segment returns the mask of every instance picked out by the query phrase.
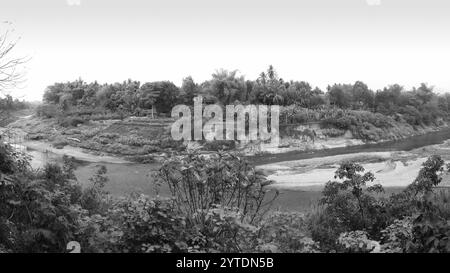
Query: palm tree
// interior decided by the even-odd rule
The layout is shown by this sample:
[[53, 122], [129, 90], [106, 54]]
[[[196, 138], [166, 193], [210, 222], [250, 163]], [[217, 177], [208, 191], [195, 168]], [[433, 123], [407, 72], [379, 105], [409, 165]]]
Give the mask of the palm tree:
[[255, 92], [257, 97], [257, 101], [270, 105], [276, 105], [283, 104], [284, 100], [282, 94], [286, 87], [282, 79], [278, 78], [278, 76], [273, 66], [271, 64], [266, 72], [262, 72], [257, 80], [257, 84]]
[[223, 104], [226, 105], [238, 100], [242, 99], [241, 96], [245, 95], [244, 91], [246, 87], [245, 81], [243, 76], [237, 76], [238, 70], [229, 71], [224, 69], [221, 69], [212, 74], [213, 79], [210, 81], [206, 90], [208, 93], [212, 95], [219, 101]]

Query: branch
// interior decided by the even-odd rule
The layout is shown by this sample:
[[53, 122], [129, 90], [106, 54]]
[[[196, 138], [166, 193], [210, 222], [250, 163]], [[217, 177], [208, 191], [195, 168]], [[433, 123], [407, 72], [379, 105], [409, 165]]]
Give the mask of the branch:
[[11, 30], [6, 30], [0, 37], [0, 93], [6, 92], [8, 90], [16, 87], [24, 81], [24, 72], [18, 68], [30, 60], [30, 58], [24, 57], [15, 57], [11, 56], [11, 54], [15, 48], [18, 40], [10, 40], [10, 34]]

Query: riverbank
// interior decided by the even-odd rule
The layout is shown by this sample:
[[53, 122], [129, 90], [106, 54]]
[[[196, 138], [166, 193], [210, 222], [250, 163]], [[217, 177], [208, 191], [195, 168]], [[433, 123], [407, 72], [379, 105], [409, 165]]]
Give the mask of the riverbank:
[[[279, 158], [268, 164], [258, 164], [257, 168], [262, 170], [267, 174], [268, 178], [275, 181], [272, 187], [280, 190], [308, 191], [312, 192], [321, 191], [325, 183], [333, 178], [335, 171], [340, 163], [347, 161], [357, 162], [363, 165], [367, 171], [372, 171], [381, 184], [386, 187], [404, 187], [413, 181], [422, 164], [429, 155], [438, 154], [448, 161], [450, 160], [450, 142], [445, 140], [443, 144], [430, 145], [406, 151], [368, 152], [365, 146], [360, 146], [360, 152], [347, 154], [331, 155], [336, 151], [330, 150], [331, 154], [326, 156], [321, 153], [309, 154], [298, 154], [299, 157], [305, 156], [309, 158], [279, 162]], [[148, 193], [154, 189], [151, 182], [150, 171], [158, 169], [159, 164], [143, 164], [133, 163], [119, 158], [107, 156], [99, 156], [86, 153], [80, 149], [72, 147], [66, 147], [62, 149], [56, 149], [47, 144], [40, 142], [26, 142], [33, 156], [33, 165], [42, 164], [50, 155], [51, 160], [56, 161], [63, 155], [73, 156], [80, 161], [84, 162], [77, 171], [82, 180], [86, 180], [94, 174], [98, 165], [106, 165], [109, 171], [108, 175], [111, 181], [111, 190], [116, 194], [129, 193], [137, 189]], [[392, 149], [388, 145], [385, 149]], [[437, 141], [435, 138], [428, 141]], [[266, 160], [272, 160], [269, 156]], [[414, 144], [419, 145], [424, 142]], [[447, 183], [447, 177], [444, 182]]]
[[[334, 179], [334, 173], [341, 163], [348, 161], [359, 163], [364, 167], [365, 171], [370, 171], [375, 175], [376, 179], [373, 183], [378, 183], [387, 188], [403, 188], [410, 184], [416, 178], [421, 167], [428, 157], [432, 155], [440, 155], [447, 163], [450, 162], [450, 139], [440, 144], [426, 146], [407, 151], [377, 152], [369, 152], [337, 155], [315, 158], [286, 161], [279, 163], [272, 163], [258, 166], [259, 169], [263, 170], [268, 174], [268, 178], [276, 182], [271, 186], [278, 189], [305, 191], [321, 191], [326, 182]], [[450, 175], [446, 173], [440, 186], [446, 187], [450, 187]]]
[[[100, 156], [118, 157], [128, 161], [139, 163], [148, 163], [158, 161], [162, 155], [177, 151], [183, 151], [190, 147], [187, 143], [173, 141], [170, 135], [171, 119], [163, 118], [152, 119], [144, 117], [129, 117], [123, 120], [90, 120], [73, 127], [63, 127], [56, 118], [44, 118], [27, 115], [8, 125], [8, 129], [17, 131], [27, 141], [37, 141], [58, 150], [62, 150], [76, 148], [93, 155]], [[276, 147], [271, 147], [257, 142], [244, 144], [236, 143], [234, 150], [248, 156], [256, 165], [300, 159], [310, 154], [325, 156], [331, 152], [335, 154], [352, 153], [361, 149], [360, 147], [377, 149], [377, 147], [390, 146], [390, 142], [397, 142], [395, 150], [408, 150], [412, 148], [402, 144], [405, 139], [420, 136], [442, 132], [450, 134], [450, 129], [445, 121], [440, 121], [438, 126], [419, 126], [413, 127], [409, 124], [392, 121], [392, 128], [376, 129], [384, 137], [376, 141], [364, 141], [354, 136], [351, 130], [343, 131], [342, 135], [330, 137], [329, 129], [321, 128], [320, 124], [309, 125], [301, 124], [296, 125], [287, 132], [284, 128], [280, 134], [280, 144]], [[196, 148], [208, 153], [207, 148], [197, 144]], [[314, 132], [314, 137], [306, 136], [306, 132]], [[431, 142], [435, 144], [440, 142]]]
[[67, 155], [68, 156], [73, 157], [80, 161], [88, 163], [100, 163], [123, 164], [128, 164], [133, 163], [125, 159], [119, 157], [104, 155], [97, 155], [87, 152], [83, 149], [76, 147], [69, 146], [65, 146], [61, 148], [55, 148], [50, 144], [45, 142], [37, 141], [26, 141], [20, 144], [30, 151], [36, 151], [40, 153], [46, 154], [50, 153], [54, 155], [61, 156]]

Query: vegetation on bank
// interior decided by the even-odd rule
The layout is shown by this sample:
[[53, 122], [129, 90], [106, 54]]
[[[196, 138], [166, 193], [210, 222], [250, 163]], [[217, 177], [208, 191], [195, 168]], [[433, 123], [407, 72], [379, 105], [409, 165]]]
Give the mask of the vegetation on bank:
[[31, 107], [30, 103], [28, 103], [22, 100], [15, 99], [10, 95], [5, 95], [4, 97], [0, 97], [0, 125], [1, 127], [5, 126], [15, 120], [17, 118], [13, 115], [13, 111], [14, 112], [30, 108]]
[[389, 197], [379, 194], [384, 190], [381, 186], [373, 183], [375, 175], [368, 173], [358, 164], [343, 163], [336, 172], [335, 181], [328, 182], [322, 193], [322, 200], [309, 213], [285, 212], [269, 210], [274, 195], [268, 194], [269, 181], [243, 158], [236, 154], [219, 153], [208, 156], [193, 153], [168, 159], [155, 174], [155, 190], [164, 185], [170, 188], [171, 198], [152, 198], [142, 195], [119, 197], [110, 196], [103, 188], [107, 182], [105, 167], [101, 167], [87, 186], [81, 187], [73, 174], [73, 165], [67, 157], [62, 165], [47, 164], [42, 170], [33, 170], [29, 167], [27, 158], [7, 145], [2, 145], [0, 151], [0, 252], [65, 252], [68, 241], [79, 241], [82, 252], [448, 252], [450, 248], [449, 239], [450, 231], [449, 226], [450, 204], [448, 192], [438, 190], [442, 174], [448, 171], [441, 158], [437, 156], [430, 157], [423, 165], [417, 178], [402, 192]]
[[[374, 92], [361, 82], [353, 84], [336, 84], [328, 87], [325, 92], [317, 88], [312, 88], [308, 83], [294, 81], [286, 82], [278, 76], [273, 67], [269, 67], [268, 71], [264, 72], [254, 81], [246, 80], [235, 71], [231, 72], [223, 70], [217, 71], [210, 80], [200, 84], [195, 83], [191, 77], [184, 79], [182, 86], [178, 87], [169, 82], [142, 83], [130, 80], [120, 83], [111, 84], [87, 83], [81, 80], [65, 83], [57, 83], [48, 87], [44, 95], [44, 103], [36, 109], [36, 117], [23, 120], [13, 125], [26, 132], [28, 140], [44, 140], [49, 142], [56, 148], [62, 148], [66, 145], [83, 148], [93, 152], [111, 154], [125, 157], [131, 161], [147, 163], [153, 162], [162, 154], [183, 150], [187, 148], [180, 142], [173, 141], [170, 135], [170, 125], [172, 121], [168, 116], [173, 105], [181, 103], [190, 104], [195, 96], [202, 95], [205, 103], [217, 103], [221, 105], [237, 103], [248, 104], [277, 104], [281, 105], [280, 122], [280, 133], [284, 145], [305, 145], [306, 149], [310, 149], [302, 134], [298, 134], [297, 125], [316, 124], [314, 133], [307, 135], [326, 141], [330, 138], [352, 138], [373, 142], [399, 139], [429, 131], [448, 124], [448, 117], [450, 101], [448, 94], [435, 94], [432, 88], [424, 84], [412, 90], [405, 90], [396, 84]], [[232, 150], [238, 147], [234, 141], [199, 142], [201, 149], [209, 151]]]
[[131, 116], [169, 116], [173, 106], [177, 104], [193, 105], [193, 97], [200, 95], [204, 97], [204, 103], [216, 103], [220, 105], [237, 104], [256, 104], [281, 105], [280, 121], [284, 124], [301, 124], [318, 122], [326, 137], [339, 137], [350, 131], [354, 138], [370, 141], [397, 139], [405, 136], [405, 131], [410, 135], [422, 128], [446, 125], [450, 111], [450, 94], [438, 94], [433, 92], [433, 88], [425, 84], [411, 90], [405, 90], [402, 86], [395, 84], [373, 92], [365, 83], [359, 81], [352, 84], [332, 84], [324, 91], [303, 81], [285, 81], [279, 76], [271, 65], [268, 70], [264, 72], [255, 80], [247, 80], [236, 71], [220, 70], [213, 74], [211, 79], [198, 85], [190, 76], [184, 79], [181, 87], [166, 81], [143, 83], [130, 80], [120, 83], [109, 84], [87, 83], [81, 80], [64, 83], [56, 83], [46, 89], [43, 99], [44, 103], [37, 111], [38, 115], [45, 118], [55, 118], [62, 127], [70, 128], [93, 121], [120, 119]]

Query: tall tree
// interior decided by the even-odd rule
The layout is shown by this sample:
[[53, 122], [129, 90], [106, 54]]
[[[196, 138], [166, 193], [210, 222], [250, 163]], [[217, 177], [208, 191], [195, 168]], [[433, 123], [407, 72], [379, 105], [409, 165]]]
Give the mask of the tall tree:
[[180, 92], [180, 97], [184, 98], [183, 99], [182, 103], [188, 104], [192, 104], [193, 102], [193, 98], [197, 96], [200, 92], [200, 88], [198, 84], [196, 84], [191, 76], [187, 76], [189, 77], [184, 78], [182, 84]]
[[145, 84], [141, 86], [138, 95], [139, 107], [143, 108], [144, 109], [151, 109], [152, 111], [152, 118], [154, 118], [154, 110], [156, 102], [159, 96], [160, 96], [161, 90], [157, 89], [153, 83], [145, 83]]
[[152, 109], [152, 118], [154, 114], [154, 109], [161, 113], [170, 113], [172, 107], [176, 104], [179, 93], [178, 87], [171, 82], [167, 81], [156, 82], [146, 83], [142, 85], [138, 93], [138, 99], [140, 107], [146, 109]]
[[336, 84], [331, 87], [328, 87], [328, 91], [327, 94], [330, 104], [336, 106], [340, 108], [346, 108], [350, 107], [351, 103], [351, 94], [347, 91], [352, 88], [347, 88], [347, 85], [337, 84]]
[[358, 81], [353, 85], [352, 94], [352, 107], [355, 109], [372, 109], [374, 104], [374, 92], [368, 88], [368, 86], [364, 83], [360, 81]]

